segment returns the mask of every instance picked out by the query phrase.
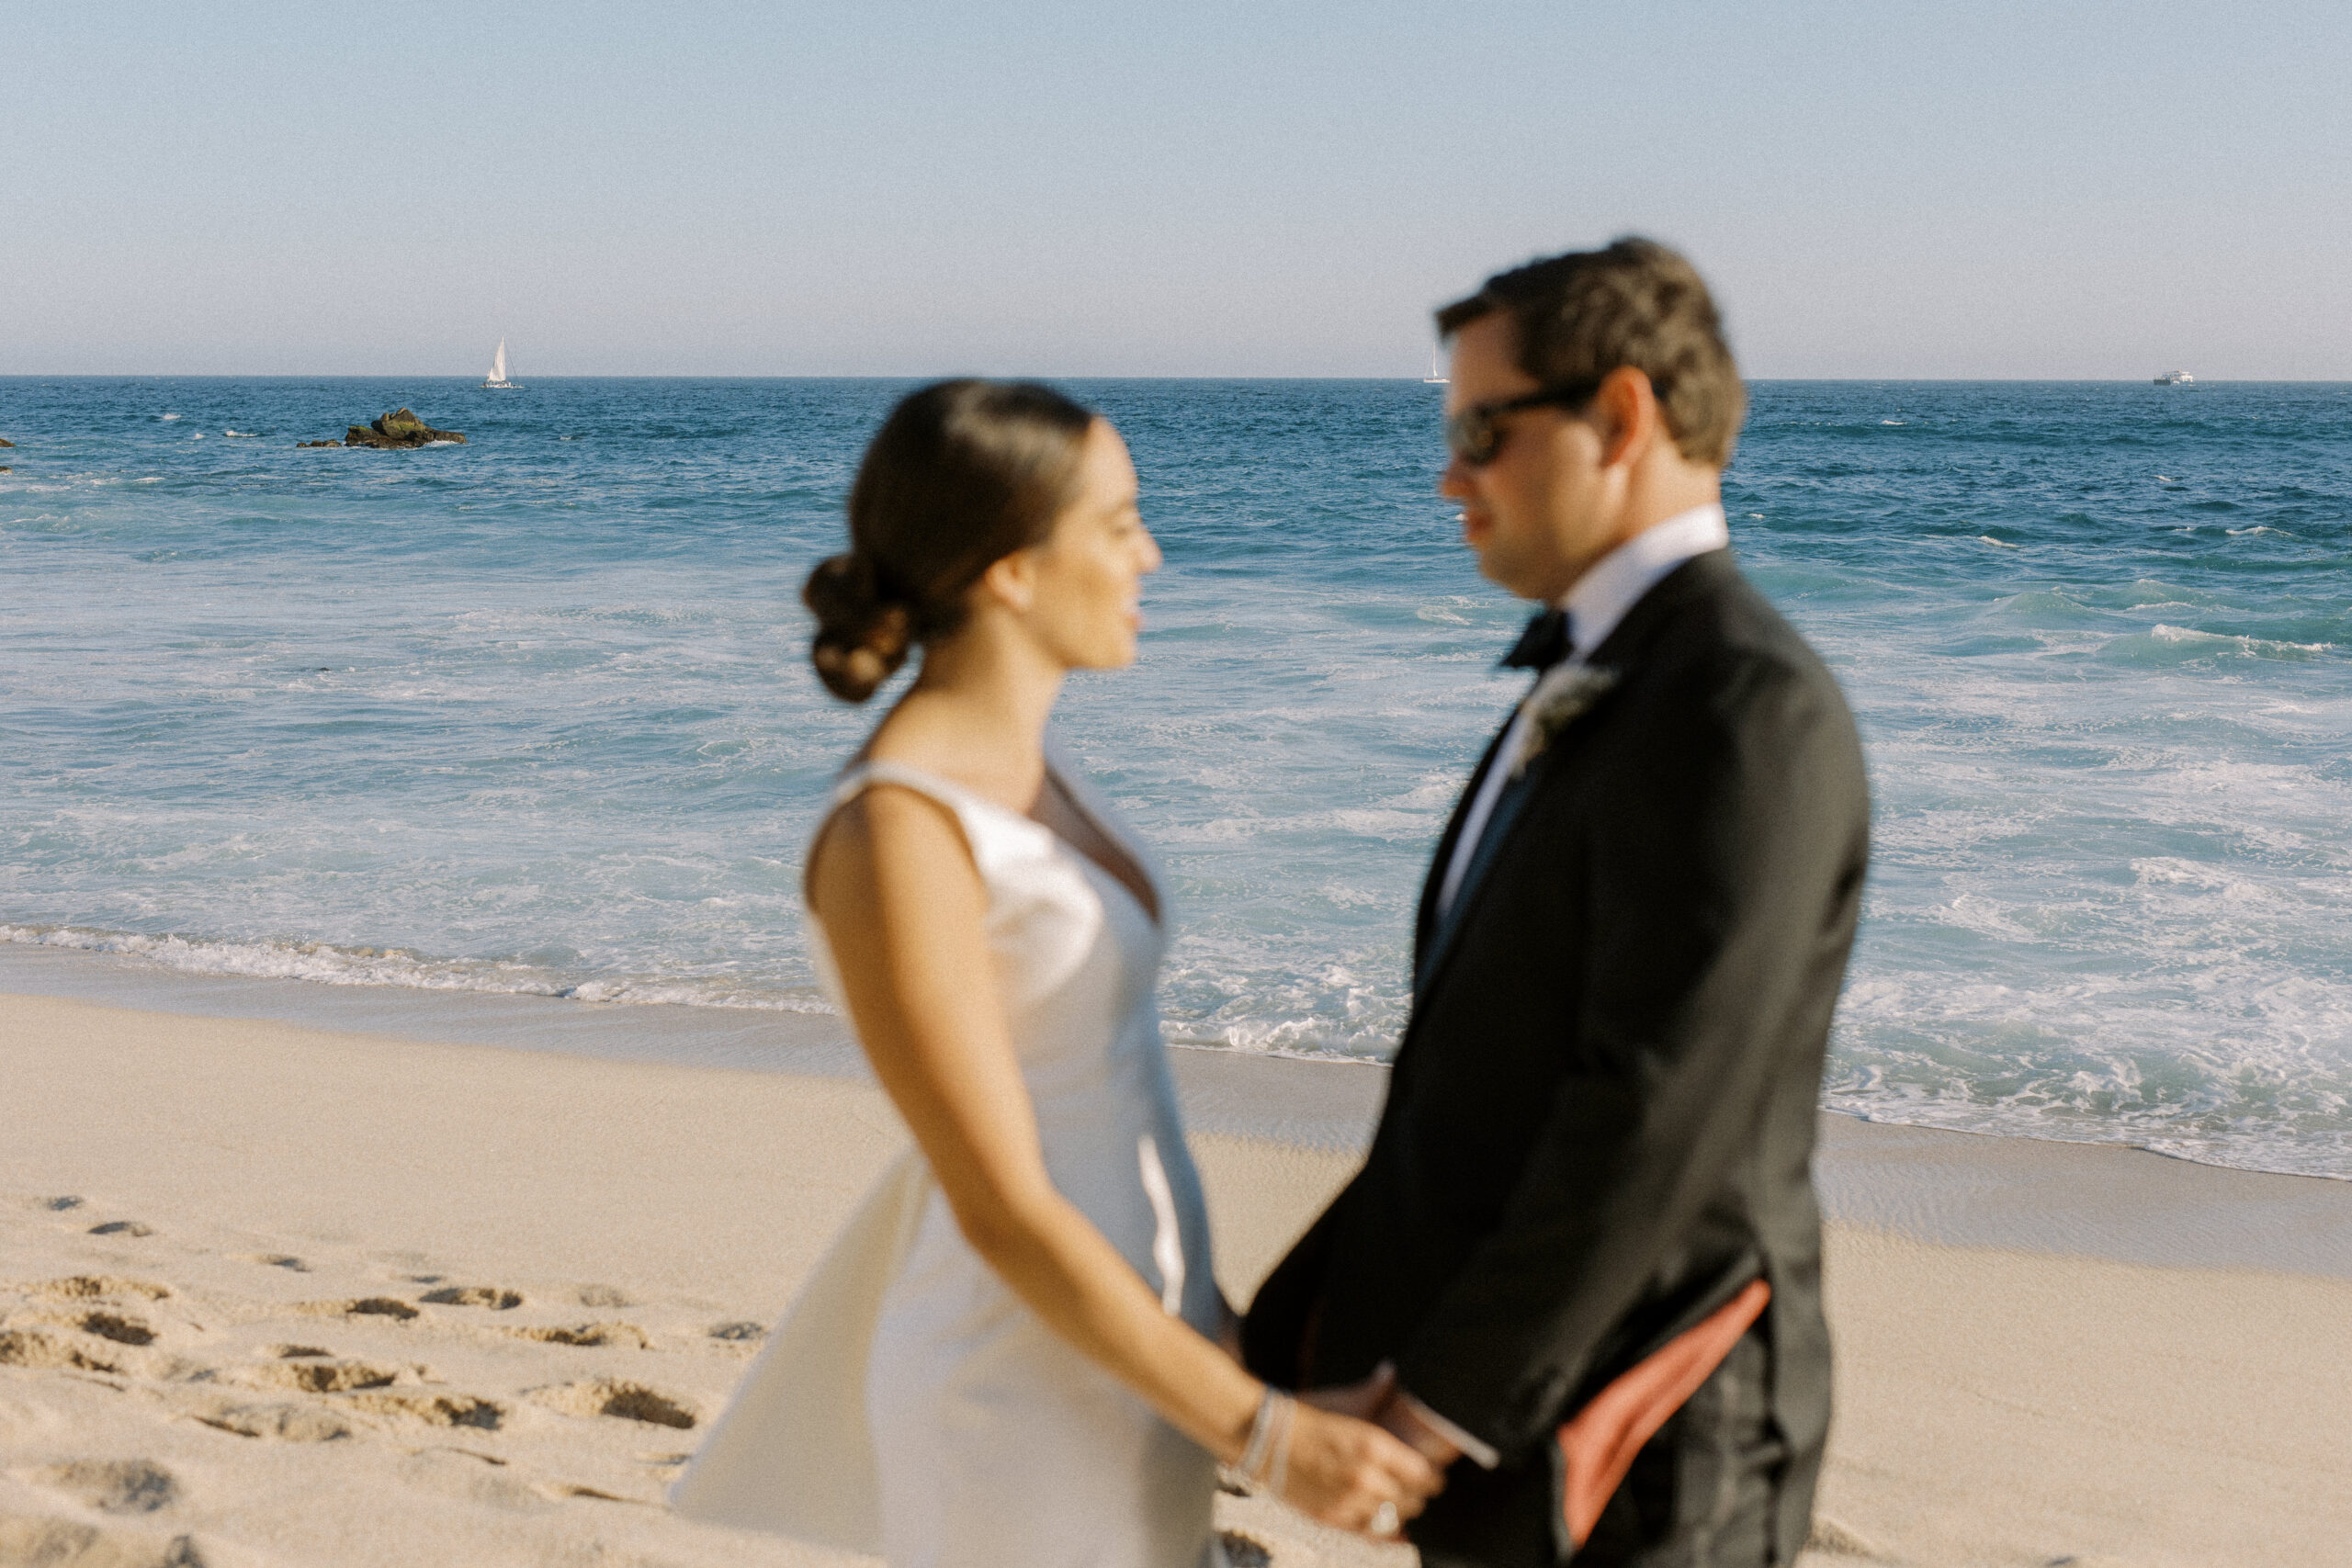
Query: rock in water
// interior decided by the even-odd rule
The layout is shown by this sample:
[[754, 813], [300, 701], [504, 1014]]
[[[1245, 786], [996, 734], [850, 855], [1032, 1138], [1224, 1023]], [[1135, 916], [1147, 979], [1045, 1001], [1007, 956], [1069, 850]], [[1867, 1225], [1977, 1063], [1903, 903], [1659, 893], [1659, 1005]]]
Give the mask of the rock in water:
[[466, 445], [466, 437], [458, 433], [435, 429], [426, 424], [405, 407], [376, 418], [368, 426], [349, 426], [343, 446], [384, 448], [414, 448], [435, 441]]
[[334, 447], [339, 448], [345, 445], [344, 441], [336, 439], [297, 442], [297, 448]]
[[16, 444], [5, 438], [0, 438], [0, 448], [8, 448], [13, 447]]

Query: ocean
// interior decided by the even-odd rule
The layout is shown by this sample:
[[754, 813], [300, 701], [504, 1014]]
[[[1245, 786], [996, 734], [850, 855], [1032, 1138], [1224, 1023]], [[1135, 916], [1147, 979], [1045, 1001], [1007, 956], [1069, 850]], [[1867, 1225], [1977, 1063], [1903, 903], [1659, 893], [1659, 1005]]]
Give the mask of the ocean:
[[[865, 380], [554, 380], [493, 393], [454, 379], [1, 379], [0, 673], [0, 941], [93, 950], [166, 970], [679, 1007], [819, 1010], [797, 897], [801, 852], [829, 784], [872, 716], [828, 700], [805, 666], [800, 577], [841, 539], [841, 502], [863, 442], [907, 383]], [[1838, 671], [1862, 726], [1876, 803], [1874, 870], [1823, 1102], [1879, 1120], [2049, 1138], [2120, 1141], [2221, 1165], [2352, 1179], [2352, 385], [1761, 382], [1725, 494], [1745, 567]], [[1163, 998], [1170, 1039], [1240, 1051], [1380, 1058], [1405, 1018], [1409, 913], [1425, 860], [1465, 772], [1524, 682], [1493, 668], [1524, 611], [1477, 578], [1436, 481], [1438, 389], [1409, 381], [1070, 381], [1128, 436], [1168, 565], [1148, 585], [1139, 666], [1071, 681], [1060, 733], [1166, 859], [1176, 928]], [[403, 403], [470, 443], [405, 452], [294, 449]]]

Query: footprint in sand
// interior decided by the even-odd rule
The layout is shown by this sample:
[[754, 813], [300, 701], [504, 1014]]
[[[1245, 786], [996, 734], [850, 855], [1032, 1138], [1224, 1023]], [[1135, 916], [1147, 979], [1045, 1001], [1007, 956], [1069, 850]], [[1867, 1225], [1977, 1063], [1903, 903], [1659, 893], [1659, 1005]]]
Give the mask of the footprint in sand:
[[526, 1397], [545, 1407], [575, 1416], [610, 1416], [687, 1430], [697, 1425], [697, 1416], [687, 1404], [639, 1383], [607, 1378], [583, 1382], [548, 1386], [526, 1392]]
[[119, 1374], [121, 1369], [114, 1362], [91, 1349], [86, 1349], [61, 1337], [34, 1329], [0, 1330], [0, 1366], [12, 1366], [33, 1370], [79, 1370]]
[[355, 1429], [351, 1422], [334, 1412], [311, 1404], [277, 1404], [230, 1407], [194, 1417], [203, 1425], [243, 1438], [292, 1442], [322, 1442], [350, 1438]]
[[736, 1321], [715, 1325], [708, 1332], [708, 1337], [714, 1339], [741, 1344], [763, 1339], [768, 1331], [764, 1324], [750, 1321]]
[[582, 1286], [577, 1292], [576, 1298], [580, 1304], [592, 1308], [605, 1309], [624, 1308], [636, 1303], [620, 1290], [608, 1286], [591, 1284]]
[[403, 1369], [383, 1367], [360, 1360], [307, 1359], [284, 1359], [239, 1371], [236, 1380], [259, 1387], [322, 1393], [387, 1387], [402, 1379]]
[[284, 1269], [295, 1272], [310, 1272], [310, 1267], [304, 1259], [295, 1256], [271, 1253], [246, 1254], [246, 1260], [258, 1264]]
[[85, 1314], [78, 1321], [78, 1326], [85, 1332], [124, 1345], [141, 1347], [153, 1344], [157, 1337], [155, 1330], [146, 1324], [113, 1312], [99, 1310]]
[[433, 1304], [481, 1307], [497, 1311], [510, 1310], [524, 1304], [525, 1299], [521, 1292], [490, 1286], [451, 1287], [428, 1292], [419, 1300]]
[[109, 1276], [78, 1275], [44, 1281], [28, 1287], [28, 1293], [46, 1297], [72, 1299], [96, 1299], [138, 1296], [151, 1301], [168, 1299], [173, 1292], [160, 1284]]
[[84, 1206], [85, 1200], [79, 1196], [62, 1195], [38, 1201], [38, 1206], [52, 1212], [64, 1212]]
[[396, 1298], [371, 1297], [353, 1300], [297, 1303], [288, 1310], [304, 1314], [322, 1316], [379, 1315], [402, 1322], [411, 1321], [422, 1315], [418, 1308]]
[[90, 1226], [86, 1234], [103, 1236], [125, 1236], [134, 1238], [149, 1237], [155, 1234], [153, 1227], [134, 1220], [120, 1220]]
[[628, 1323], [607, 1322], [584, 1324], [573, 1325], [511, 1328], [504, 1331], [517, 1337], [532, 1341], [582, 1347], [621, 1347], [641, 1349], [650, 1348], [650, 1338], [640, 1329]]
[[175, 1477], [162, 1466], [147, 1460], [79, 1461], [49, 1466], [28, 1472], [37, 1484], [65, 1494], [89, 1507], [107, 1513], [128, 1514], [155, 1512], [179, 1500], [183, 1493]]
[[183, 1535], [168, 1539], [95, 1527], [68, 1519], [0, 1516], [0, 1562], [120, 1568], [199, 1568], [211, 1559], [192, 1536]]
[[336, 1404], [368, 1413], [417, 1421], [432, 1426], [469, 1427], [494, 1431], [503, 1425], [506, 1409], [494, 1402], [470, 1395], [387, 1391], [373, 1391], [337, 1395]]

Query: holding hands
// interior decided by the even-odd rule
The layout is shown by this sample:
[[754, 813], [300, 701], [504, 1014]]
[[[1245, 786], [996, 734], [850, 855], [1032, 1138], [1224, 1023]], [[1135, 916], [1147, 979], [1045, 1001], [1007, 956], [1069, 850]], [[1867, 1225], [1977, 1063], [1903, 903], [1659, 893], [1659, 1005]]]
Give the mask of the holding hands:
[[1392, 1364], [1385, 1362], [1368, 1377], [1353, 1384], [1335, 1385], [1307, 1392], [1303, 1397], [1323, 1409], [1354, 1416], [1381, 1427], [1419, 1453], [1441, 1473], [1463, 1454], [1461, 1449], [1423, 1416], [1423, 1408], [1399, 1386]]
[[1269, 1385], [1264, 1391], [1245, 1447], [1233, 1466], [1245, 1479], [1325, 1524], [1380, 1538], [1393, 1538], [1445, 1483], [1442, 1466], [1374, 1420], [1374, 1414], [1393, 1392], [1394, 1376], [1385, 1369], [1366, 1382], [1295, 1397]]

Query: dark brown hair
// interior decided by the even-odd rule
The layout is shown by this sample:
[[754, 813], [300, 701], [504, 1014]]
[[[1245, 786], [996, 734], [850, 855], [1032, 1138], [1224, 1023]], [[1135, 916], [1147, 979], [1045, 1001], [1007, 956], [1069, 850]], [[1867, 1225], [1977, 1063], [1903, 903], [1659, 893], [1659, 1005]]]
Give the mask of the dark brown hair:
[[1035, 383], [959, 379], [927, 386], [902, 400], [881, 426], [863, 459], [847, 503], [850, 549], [820, 562], [808, 577], [801, 598], [818, 620], [809, 657], [828, 690], [846, 702], [864, 702], [899, 668], [913, 645], [956, 631], [964, 615], [967, 592], [998, 558], [1042, 542], [1073, 497], [1083, 437], [1097, 416], [1056, 390]]
[[1685, 458], [1719, 468], [1729, 465], [1746, 408], [1745, 388], [1724, 334], [1722, 319], [1702, 279], [1689, 261], [1668, 246], [1629, 235], [1600, 250], [1544, 258], [1490, 277], [1478, 292], [1437, 312], [1439, 333], [1449, 339], [1473, 321], [1500, 310], [1515, 323], [1520, 367], [1546, 386], [1596, 380], [1622, 366], [1640, 369], [1650, 378], [1668, 427]]

